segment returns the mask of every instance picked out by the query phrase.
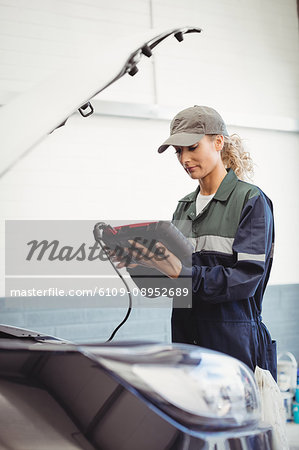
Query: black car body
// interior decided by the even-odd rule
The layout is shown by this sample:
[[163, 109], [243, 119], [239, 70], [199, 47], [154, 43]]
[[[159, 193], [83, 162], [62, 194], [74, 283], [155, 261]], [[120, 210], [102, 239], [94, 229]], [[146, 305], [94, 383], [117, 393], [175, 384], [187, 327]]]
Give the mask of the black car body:
[[270, 428], [259, 423], [259, 398], [253, 375], [246, 366], [233, 358], [219, 353], [193, 346], [144, 343], [95, 344], [79, 346], [31, 331], [2, 326], [0, 332], [0, 448], [18, 450], [67, 449], [152, 450], [168, 449], [245, 450], [272, 450], [272, 434]]

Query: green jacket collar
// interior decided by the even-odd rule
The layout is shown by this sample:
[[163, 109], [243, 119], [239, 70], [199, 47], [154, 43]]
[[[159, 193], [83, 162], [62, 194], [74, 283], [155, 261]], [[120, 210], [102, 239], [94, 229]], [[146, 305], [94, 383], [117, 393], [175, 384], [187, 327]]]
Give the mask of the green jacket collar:
[[[232, 169], [227, 169], [227, 174], [223, 180], [222, 181], [219, 187], [214, 196], [214, 199], [217, 200], [222, 201], [226, 201], [231, 193], [234, 189], [238, 181], [238, 179], [236, 175]], [[179, 200], [181, 202], [194, 202], [200, 190], [200, 186], [198, 186], [196, 190]]]

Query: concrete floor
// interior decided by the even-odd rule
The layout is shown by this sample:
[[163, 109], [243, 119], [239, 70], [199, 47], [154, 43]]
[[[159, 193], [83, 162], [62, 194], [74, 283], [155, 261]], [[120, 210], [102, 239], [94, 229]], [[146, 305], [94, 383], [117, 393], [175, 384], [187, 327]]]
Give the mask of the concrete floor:
[[290, 448], [290, 450], [299, 450], [299, 424], [296, 424], [292, 422], [288, 422], [287, 425], [287, 434], [289, 442]]

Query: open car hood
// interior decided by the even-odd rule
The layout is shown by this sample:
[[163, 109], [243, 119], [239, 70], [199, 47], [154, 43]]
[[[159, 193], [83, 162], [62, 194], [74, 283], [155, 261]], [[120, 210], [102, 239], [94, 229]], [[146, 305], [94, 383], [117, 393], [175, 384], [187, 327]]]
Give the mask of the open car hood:
[[200, 33], [202, 29], [195, 27], [182, 27], [172, 29], [168, 31], [151, 30], [107, 43], [103, 49], [99, 51], [96, 40], [93, 46], [88, 46], [85, 52], [78, 61], [66, 65], [55, 75], [22, 94], [0, 109], [0, 148], [5, 150], [0, 163], [0, 175], [12, 166], [18, 158], [56, 128], [64, 124], [69, 116], [78, 110], [85, 116], [93, 112], [89, 100], [126, 74], [135, 75], [138, 70], [138, 64], [143, 55], [150, 57], [154, 48], [167, 38], [174, 36], [178, 42], [182, 41], [185, 34]]

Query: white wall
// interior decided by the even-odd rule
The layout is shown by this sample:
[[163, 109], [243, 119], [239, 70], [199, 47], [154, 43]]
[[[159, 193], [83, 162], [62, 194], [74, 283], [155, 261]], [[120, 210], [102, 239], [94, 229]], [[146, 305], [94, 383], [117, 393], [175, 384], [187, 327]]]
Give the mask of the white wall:
[[[175, 208], [177, 200], [196, 187], [196, 183], [188, 178], [179, 165], [172, 148], [161, 155], [157, 153], [157, 148], [168, 134], [168, 122], [151, 120], [95, 116], [85, 120], [78, 115], [72, 117], [63, 128], [57, 130], [32, 151], [1, 179], [0, 202], [2, 218], [11, 219], [33, 218], [44, 219], [80, 219], [111, 220], [170, 219]], [[299, 221], [298, 203], [296, 199], [299, 186], [297, 171], [299, 166], [298, 134], [244, 128], [230, 127], [229, 132], [236, 132], [243, 137], [256, 165], [254, 181], [268, 194], [274, 203], [276, 224], [276, 244], [275, 261], [270, 282], [276, 284], [298, 283], [297, 256], [293, 250], [299, 246], [297, 229]]]
[[186, 39], [186, 44], [178, 49], [174, 44], [166, 43], [161, 50], [157, 59], [158, 99], [159, 103], [191, 105], [198, 101], [202, 104], [212, 105], [223, 112], [239, 115], [280, 116], [298, 117], [299, 100], [298, 81], [298, 22], [295, 0], [215, 0], [207, 1], [189, 0], [185, 2], [178, 0], [153, 0], [153, 22], [155, 27], [163, 26], [167, 27], [181, 23], [196, 24], [204, 29], [200, 39]]
[[[89, 43], [97, 41], [99, 50], [105, 48], [107, 41], [113, 37], [122, 37], [141, 30], [150, 29], [150, 5], [148, 0], [131, 0], [124, 2], [120, 0], [112, 0], [108, 2], [104, 0], [0, 0], [0, 11], [0, 102], [5, 102], [15, 94], [28, 89], [38, 82], [57, 70], [69, 60], [79, 60]], [[130, 76], [122, 84], [124, 88], [114, 88], [110, 94], [110, 99], [126, 100], [147, 102], [153, 100], [150, 93], [152, 80], [150, 79], [151, 65], [144, 70], [149, 72], [147, 79], [147, 89], [138, 88], [138, 79], [132, 87]]]
[[298, 23], [295, 0], [187, 0], [183, 2], [179, 0], [112, 0], [108, 2], [101, 0], [0, 0], [0, 102], [6, 101], [10, 96], [27, 89], [60, 67], [64, 61], [78, 59], [90, 42], [98, 41], [99, 50], [104, 48], [109, 39], [125, 36], [136, 31], [162, 27], [166, 29], [187, 24], [204, 28], [201, 36], [187, 36], [184, 43], [179, 45], [174, 39], [157, 48], [154, 58], [143, 67], [142, 74], [132, 79], [127, 77], [101, 95], [101, 99], [147, 103], [157, 101], [159, 105], [164, 105], [210, 104], [222, 111], [237, 117], [241, 115], [272, 116], [298, 118], [299, 97], [298, 88]]
[[[276, 247], [275, 262], [270, 282], [274, 284], [299, 282], [297, 267], [298, 238], [297, 227], [299, 216], [297, 196], [298, 188], [298, 133], [280, 132], [247, 127], [237, 127], [238, 122], [250, 126], [252, 119], [260, 118], [271, 124], [271, 119], [289, 118], [298, 119], [298, 30], [295, 0], [256, 0], [249, 2], [237, 0], [216, 0], [210, 1], [188, 0], [183, 3], [176, 0], [132, 0], [124, 2], [113, 0], [108, 3], [100, 0], [0, 0], [0, 102], [4, 103], [17, 93], [28, 89], [45, 76], [56, 70], [66, 58], [78, 58], [90, 40], [99, 39], [99, 50], [112, 35], [124, 36], [135, 30], [148, 29], [152, 26], [169, 28], [176, 25], [193, 24], [203, 27], [204, 33], [198, 36], [187, 36], [183, 43], [168, 42], [158, 48], [154, 58], [143, 64], [143, 70], [133, 78], [126, 77], [98, 97], [107, 100], [184, 107], [195, 104], [208, 104], [218, 109], [227, 120], [231, 132], [237, 131], [246, 140], [257, 165], [255, 181], [274, 201], [276, 222]], [[194, 189], [194, 184], [182, 173], [171, 150], [162, 155], [156, 154], [156, 148], [168, 133], [168, 121], [152, 120], [94, 116], [86, 120], [74, 115], [64, 128], [59, 129], [33, 150], [0, 180], [1, 250], [4, 246], [3, 219], [18, 218], [146, 219], [169, 219], [175, 207], [177, 199]], [[1, 252], [1, 294], [3, 296], [4, 252]]]

